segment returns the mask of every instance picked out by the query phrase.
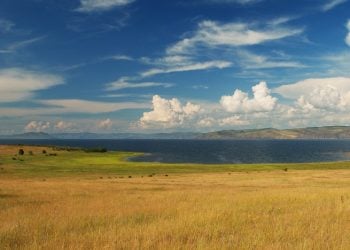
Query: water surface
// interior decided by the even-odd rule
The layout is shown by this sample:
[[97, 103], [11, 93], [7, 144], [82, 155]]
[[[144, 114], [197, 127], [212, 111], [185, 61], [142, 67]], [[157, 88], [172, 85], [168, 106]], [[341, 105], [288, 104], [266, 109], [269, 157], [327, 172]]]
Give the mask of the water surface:
[[216, 163], [220, 164], [227, 163], [282, 163], [321, 162], [350, 160], [350, 140], [0, 140], [0, 144], [20, 144], [43, 145], [52, 145], [91, 148], [104, 147], [110, 150], [137, 152], [142, 152], [147, 153], [143, 156], [132, 159], [134, 161], [160, 162], [173, 163]]

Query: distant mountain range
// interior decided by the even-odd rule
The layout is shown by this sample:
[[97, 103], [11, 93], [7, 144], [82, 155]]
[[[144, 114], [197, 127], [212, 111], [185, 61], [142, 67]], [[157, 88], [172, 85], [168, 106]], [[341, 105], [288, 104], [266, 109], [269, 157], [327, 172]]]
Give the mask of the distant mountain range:
[[86, 133], [65, 133], [49, 134], [41, 132], [37, 133], [33, 132], [13, 135], [0, 136], [0, 139], [203, 139], [201, 140], [208, 139], [259, 139], [350, 139], [350, 127], [346, 126], [328, 126], [326, 127], [315, 127], [291, 129], [275, 129], [271, 128], [261, 129], [233, 130], [228, 130], [204, 133], [179, 133], [181, 132], [173, 133], [156, 133], [152, 134], [132, 133], [114, 133], [108, 134]]
[[275, 129], [271, 128], [261, 129], [237, 130], [229, 130], [213, 132], [201, 134], [197, 139], [350, 139], [350, 127], [346, 126], [328, 126], [326, 127], [311, 127], [307, 128], [285, 129]]
[[29, 133], [18, 134], [10, 135], [6, 135], [0, 136], [0, 139], [42, 139], [194, 139], [202, 135], [198, 133], [156, 133], [152, 134], [130, 133], [112, 133], [108, 134], [88, 133], [63, 133], [49, 134], [41, 132], [35, 133], [34, 131]]

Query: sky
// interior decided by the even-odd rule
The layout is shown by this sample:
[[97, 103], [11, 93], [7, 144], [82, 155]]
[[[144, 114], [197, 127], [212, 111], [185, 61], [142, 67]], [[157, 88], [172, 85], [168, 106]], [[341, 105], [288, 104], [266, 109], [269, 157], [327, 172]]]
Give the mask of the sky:
[[187, 131], [202, 132], [229, 129], [276, 128], [290, 128], [338, 125], [350, 125], [350, 0], [174, 0], [170, 1], [156, 0], [0, 0], [0, 134], [10, 134], [27, 132], [68, 133], [84, 132], [105, 133], [138, 132], [143, 133]]

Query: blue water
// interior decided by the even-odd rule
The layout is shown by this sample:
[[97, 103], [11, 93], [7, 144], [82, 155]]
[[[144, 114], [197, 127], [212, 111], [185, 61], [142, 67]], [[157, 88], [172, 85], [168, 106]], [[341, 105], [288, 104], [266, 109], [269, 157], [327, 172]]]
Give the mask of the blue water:
[[147, 153], [143, 156], [131, 160], [135, 161], [159, 162], [178, 163], [257, 163], [316, 162], [337, 161], [350, 160], [350, 140], [0, 140], [0, 144], [20, 144], [43, 145], [52, 145], [91, 148], [104, 147], [110, 150], [140, 152]]

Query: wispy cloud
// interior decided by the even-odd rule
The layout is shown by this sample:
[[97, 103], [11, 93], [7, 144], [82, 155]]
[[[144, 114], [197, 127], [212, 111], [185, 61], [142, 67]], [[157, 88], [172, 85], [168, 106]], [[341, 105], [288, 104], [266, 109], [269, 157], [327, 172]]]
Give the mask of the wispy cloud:
[[269, 59], [271, 58], [261, 55], [257, 55], [253, 53], [246, 50], [237, 50], [237, 55], [239, 59], [239, 63], [243, 68], [248, 69], [258, 69], [279, 68], [300, 68], [305, 67], [303, 64], [295, 61], [283, 60]]
[[23, 69], [15, 68], [6, 69], [0, 70], [0, 102], [11, 102], [22, 101], [30, 98], [38, 91], [47, 89], [60, 84], [63, 84], [64, 82], [63, 78], [59, 76], [48, 74], [29, 71]]
[[131, 61], [135, 60], [131, 57], [126, 55], [112, 55], [114, 56], [105, 57], [105, 59], [115, 60], [118, 61]]
[[339, 5], [344, 3], [348, 1], [349, 0], [328, 0], [322, 7], [321, 9], [324, 11], [328, 11], [331, 10]]
[[37, 100], [33, 102], [37, 104], [42, 106], [38, 107], [25, 108], [7, 107], [0, 107], [0, 116], [13, 117], [28, 117], [39, 116], [43, 115], [48, 116], [54, 116], [60, 114], [74, 114], [74, 113], [90, 115], [97, 114], [102, 114], [109, 113], [121, 110], [136, 109], [147, 109], [151, 106], [147, 103], [133, 102], [104, 102], [87, 100], [77, 99], [57, 99], [53, 100]]
[[199, 23], [198, 28], [193, 34], [193, 35], [183, 39], [171, 46], [167, 50], [167, 54], [172, 55], [190, 54], [200, 47], [210, 48], [214, 48], [218, 46], [228, 46], [233, 47], [255, 45], [267, 42], [301, 34], [304, 29], [283, 27], [278, 25], [271, 25], [261, 29], [254, 27], [254, 24], [242, 23], [227, 23], [223, 24], [213, 21], [207, 20]]
[[210, 3], [214, 3], [218, 4], [223, 3], [231, 3], [243, 5], [253, 4], [258, 2], [265, 1], [263, 0], [208, 0], [205, 2]]
[[215, 68], [220, 69], [231, 67], [232, 63], [228, 61], [216, 60], [215, 61], [199, 62], [193, 62], [186, 64], [188, 65], [172, 66], [167, 66], [163, 68], [154, 68], [141, 73], [141, 76], [144, 77], [155, 76], [153, 75], [178, 72], [194, 71], [201, 70], [211, 69]]
[[37, 37], [29, 39], [16, 42], [13, 43], [9, 45], [4, 49], [0, 50], [0, 53], [12, 53], [17, 51], [18, 50], [36, 43], [41, 41], [42, 40], [46, 38], [46, 36], [39, 36], [41, 37]]
[[15, 24], [11, 21], [4, 19], [0, 19], [0, 33], [6, 33], [10, 32], [14, 28]]
[[86, 12], [84, 13], [107, 11], [117, 7], [120, 7], [128, 5], [135, 1], [136, 0], [80, 0], [80, 5], [76, 10], [80, 12]]
[[348, 33], [345, 39], [346, 44], [349, 46], [350, 46], [350, 20], [348, 20], [346, 26]]
[[[76, 99], [60, 99], [56, 100], [41, 100], [36, 102], [49, 106], [45, 109], [47, 113], [64, 113], [62, 114], [71, 113], [84, 113], [88, 114], [107, 113], [127, 109], [141, 109], [149, 107], [148, 104], [133, 102], [122, 102], [118, 103], [110, 102], [103, 102], [86, 100]], [[35, 108], [33, 111], [35, 112]]]
[[108, 83], [106, 86], [106, 90], [109, 91], [134, 88], [133, 89], [137, 88], [141, 88], [160, 87], [164, 87], [166, 88], [171, 87], [174, 85], [169, 83], [148, 82], [141, 82], [137, 83], [133, 82], [130, 82], [128, 77], [123, 77], [116, 81], [111, 83]]

